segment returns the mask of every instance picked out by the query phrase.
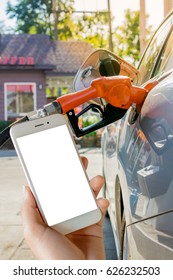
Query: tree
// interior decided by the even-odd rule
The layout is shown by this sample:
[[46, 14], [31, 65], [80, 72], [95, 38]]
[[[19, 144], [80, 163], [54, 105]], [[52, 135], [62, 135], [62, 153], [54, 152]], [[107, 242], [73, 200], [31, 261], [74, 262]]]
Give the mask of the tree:
[[72, 32], [74, 24], [72, 18], [72, 14], [74, 11], [73, 4], [74, 6], [74, 0], [60, 0], [62, 1], [56, 0], [52, 0], [52, 10], [54, 17], [54, 39], [57, 40], [55, 39], [67, 40], [67, 39], [72, 37]]
[[10, 18], [17, 18], [17, 24], [15, 32], [20, 33], [37, 34], [37, 33], [49, 35], [52, 39], [57, 38], [61, 40], [67, 40], [71, 39], [88, 41], [92, 45], [97, 48], [108, 48], [108, 17], [106, 12], [101, 12], [94, 14], [89, 14], [75, 13], [73, 8], [74, 0], [39, 0], [35, 1], [25, 0], [18, 0], [17, 5], [13, 6], [8, 2], [6, 11]]
[[104, 11], [103, 12], [99, 12], [93, 15], [94, 14], [85, 14], [81, 17], [79, 17], [75, 20], [76, 24], [74, 29], [73, 36], [74, 39], [79, 39], [84, 40], [88, 42], [94, 46], [96, 48], [108, 48], [108, 42], [109, 44], [108, 38], [109, 34], [108, 33], [108, 18], [107, 13], [108, 12]]
[[126, 60], [126, 58], [130, 62], [135, 64], [139, 60], [140, 56], [140, 52], [139, 29], [139, 11], [132, 11], [128, 8], [125, 12], [125, 19], [122, 26], [117, 27], [114, 34], [113, 38], [114, 38], [115, 53], [121, 57]]
[[[140, 33], [139, 20], [140, 12], [138, 11], [132, 11], [128, 8], [125, 12], [125, 19], [122, 26], [120, 26], [116, 28], [113, 36], [114, 40], [114, 52], [121, 57], [129, 62], [134, 64], [135, 66], [139, 62], [140, 56]], [[152, 32], [152, 28], [153, 27], [149, 26], [146, 31], [147, 35], [147, 41]]]
[[[8, 0], [6, 11], [10, 19], [16, 18], [17, 22], [17, 26], [16, 27], [15, 32], [20, 33], [24, 33], [35, 34], [40, 33], [49, 35], [52, 39], [54, 36], [54, 29], [52, 5], [52, 0], [39, 0], [35, 1], [25, 0], [18, 0], [16, 5], [14, 7]], [[56, 11], [58, 15], [59, 21], [61, 23], [59, 32], [64, 34], [65, 37], [69, 35], [70, 29], [66, 23], [70, 21], [70, 14], [71, 13], [67, 12], [72, 10], [74, 2], [74, 0], [68, 0], [64, 1], [62, 0], [58, 0], [58, 6]], [[59, 12], [63, 10], [65, 12]]]

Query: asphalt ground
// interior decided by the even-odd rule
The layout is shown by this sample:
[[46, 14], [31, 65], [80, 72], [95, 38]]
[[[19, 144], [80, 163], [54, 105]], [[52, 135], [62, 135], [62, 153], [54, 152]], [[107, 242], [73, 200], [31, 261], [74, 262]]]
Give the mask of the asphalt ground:
[[[21, 209], [22, 193], [22, 186], [28, 184], [24, 175], [18, 159], [14, 151], [0, 151], [0, 260], [34, 260], [35, 258], [31, 251], [27, 245], [23, 237], [23, 231], [21, 217], [20, 213]], [[88, 175], [90, 179], [95, 176], [102, 173], [102, 163], [101, 148], [87, 148], [85, 149], [79, 149], [80, 154], [85, 156], [89, 159], [89, 164], [87, 170]], [[108, 216], [107, 218], [106, 216], [104, 226], [104, 238], [106, 255], [106, 259], [111, 260], [116, 259], [116, 253], [113, 236]]]

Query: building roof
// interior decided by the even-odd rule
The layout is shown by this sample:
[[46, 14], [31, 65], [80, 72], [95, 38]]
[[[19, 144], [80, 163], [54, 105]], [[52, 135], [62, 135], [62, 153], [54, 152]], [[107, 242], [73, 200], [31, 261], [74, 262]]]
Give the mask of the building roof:
[[62, 74], [75, 74], [83, 62], [86, 58], [94, 49], [93, 47], [86, 42], [80, 41], [62, 41], [52, 42], [49, 37], [49, 36], [41, 34], [30, 35], [30, 34], [4, 34], [0, 36], [0, 69], [22, 69], [20, 68], [44, 69], [49, 71], [48, 73], [50, 76], [50, 69], [53, 75]]
[[56, 65], [56, 69], [53, 70], [53, 72], [64, 73], [68, 73], [75, 74], [78, 70], [81, 65], [88, 56], [90, 53], [94, 51], [94, 49], [89, 43], [82, 41], [56, 41], [58, 42], [54, 42], [56, 59], [57, 63]]
[[[34, 58], [34, 63], [30, 63], [27, 66], [33, 67], [39, 69], [41, 68], [46, 69], [54, 68], [56, 65], [56, 60], [54, 51], [52, 47], [52, 44], [49, 38], [49, 36], [40, 34], [33, 35], [25, 34], [5, 34], [0, 36], [0, 56], [1, 58], [0, 63], [0, 67], [6, 68], [10, 66], [16, 67], [26, 66], [26, 64], [22, 63], [18, 63], [19, 58]], [[16, 60], [14, 59], [16, 56]], [[8, 62], [8, 58], [10, 58], [9, 60]]]

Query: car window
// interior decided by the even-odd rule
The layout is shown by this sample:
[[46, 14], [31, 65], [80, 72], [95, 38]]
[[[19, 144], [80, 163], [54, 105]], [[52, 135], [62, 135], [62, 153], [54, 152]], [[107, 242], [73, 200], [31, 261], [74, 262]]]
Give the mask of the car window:
[[169, 20], [165, 21], [155, 34], [152, 39], [141, 60], [139, 64], [139, 69], [142, 79], [141, 83], [144, 83], [152, 77], [154, 73], [153, 72], [154, 68], [155, 68], [158, 57], [161, 52], [167, 36], [171, 28], [172, 22], [172, 17], [170, 17]]
[[173, 30], [171, 30], [169, 38], [167, 41], [167, 43], [165, 45], [159, 60], [154, 74], [155, 75], [165, 72], [172, 69], [173, 67], [173, 35]]

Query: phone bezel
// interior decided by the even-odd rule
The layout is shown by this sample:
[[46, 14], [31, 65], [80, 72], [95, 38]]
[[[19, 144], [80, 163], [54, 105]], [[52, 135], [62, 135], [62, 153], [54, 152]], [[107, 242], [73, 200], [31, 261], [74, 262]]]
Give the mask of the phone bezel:
[[[59, 114], [48, 116], [43, 118], [37, 119], [23, 123], [17, 124], [11, 127], [10, 131], [10, 135], [12, 140], [18, 156], [26, 177], [28, 181], [37, 203], [38, 207], [45, 222], [48, 224], [45, 217], [44, 212], [39, 202], [39, 199], [36, 192], [24, 161], [23, 157], [17, 142], [17, 138], [30, 134], [39, 132], [59, 126], [66, 125], [68, 129], [72, 141], [80, 162], [84, 171], [91, 193], [91, 194], [96, 202], [92, 189], [89, 184], [89, 181], [83, 165], [82, 163], [77, 149], [69, 127], [67, 122], [64, 116]], [[101, 218], [101, 213], [96, 203], [96, 209], [63, 222], [53, 225], [52, 227], [63, 234], [67, 234], [88, 226], [98, 222]]]

